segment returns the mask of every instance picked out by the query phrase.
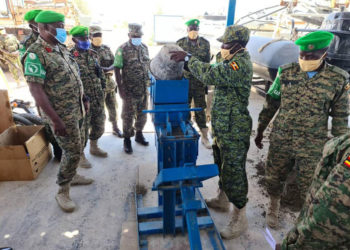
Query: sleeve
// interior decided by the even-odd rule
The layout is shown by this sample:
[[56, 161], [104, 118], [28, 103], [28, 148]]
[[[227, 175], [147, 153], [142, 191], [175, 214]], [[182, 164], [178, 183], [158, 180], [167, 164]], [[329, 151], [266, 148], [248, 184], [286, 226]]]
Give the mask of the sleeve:
[[207, 49], [205, 58], [205, 62], [209, 63], [211, 60], [210, 48], [210, 44], [208, 41], [207, 45]]
[[274, 116], [279, 108], [280, 106], [280, 100], [273, 99], [270, 95], [266, 95], [266, 99], [262, 110], [259, 115], [258, 122], [258, 127], [257, 131], [259, 132], [263, 132], [271, 121]]
[[348, 127], [349, 105], [349, 94], [348, 89], [350, 88], [350, 84], [347, 82], [340, 92], [341, 93], [337, 94], [333, 101], [332, 100], [330, 116], [332, 116], [332, 135], [336, 137], [346, 133], [349, 131]]
[[349, 173], [350, 169], [341, 162], [341, 163], [335, 166], [327, 179], [318, 190], [312, 202], [308, 204], [308, 213], [302, 216], [296, 225], [293, 232], [289, 232], [287, 237], [283, 241], [282, 249], [341, 249], [338, 247], [348, 245], [350, 241], [349, 231], [350, 225], [350, 177]]
[[123, 67], [123, 52], [122, 48], [118, 48], [115, 55], [114, 62], [114, 67], [116, 67], [120, 69], [124, 68]]
[[46, 76], [46, 72], [44, 67], [39, 57], [36, 53], [30, 52], [25, 55], [24, 62], [24, 75], [26, 79], [27, 82], [31, 82], [35, 83], [44, 84], [44, 83]]

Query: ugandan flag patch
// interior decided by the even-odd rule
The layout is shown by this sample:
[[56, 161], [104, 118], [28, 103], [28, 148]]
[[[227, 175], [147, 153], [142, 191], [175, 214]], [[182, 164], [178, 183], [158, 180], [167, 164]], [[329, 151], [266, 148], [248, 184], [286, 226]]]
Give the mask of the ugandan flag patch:
[[347, 167], [350, 168], [350, 153], [346, 159], [343, 164]]
[[235, 62], [231, 62], [233, 63], [230, 63], [231, 68], [235, 71], [239, 70], [239, 65]]

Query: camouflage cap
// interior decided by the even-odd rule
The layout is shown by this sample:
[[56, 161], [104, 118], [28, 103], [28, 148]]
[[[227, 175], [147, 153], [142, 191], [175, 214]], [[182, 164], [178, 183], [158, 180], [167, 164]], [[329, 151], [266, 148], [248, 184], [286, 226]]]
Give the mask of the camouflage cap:
[[223, 35], [217, 39], [220, 42], [225, 43], [229, 43], [235, 41], [237, 41], [248, 42], [250, 35], [250, 30], [247, 28], [241, 25], [232, 25], [227, 27], [226, 27], [225, 31]]
[[142, 30], [142, 26], [139, 24], [134, 23], [130, 23], [128, 26], [129, 30], [129, 33], [132, 35], [138, 36], [142, 36], [143, 34]]
[[91, 35], [92, 34], [102, 33], [102, 29], [101, 27], [96, 25], [93, 25], [89, 27], [89, 31]]

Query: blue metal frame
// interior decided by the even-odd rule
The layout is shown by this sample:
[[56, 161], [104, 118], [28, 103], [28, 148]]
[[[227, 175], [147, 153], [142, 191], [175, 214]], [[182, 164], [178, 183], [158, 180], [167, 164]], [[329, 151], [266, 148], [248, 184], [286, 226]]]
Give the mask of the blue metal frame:
[[236, 0], [229, 0], [228, 12], [227, 17], [227, 26], [233, 25], [235, 20], [236, 3]]
[[154, 234], [169, 234], [175, 236], [177, 232], [187, 232], [191, 250], [202, 250], [200, 230], [206, 229], [213, 249], [225, 249], [221, 238], [216, 228], [203, 198], [199, 191], [203, 181], [218, 175], [219, 173], [217, 165], [213, 164], [196, 166], [198, 154], [198, 144], [199, 136], [198, 132], [194, 129], [189, 120], [189, 112], [202, 110], [198, 108], [188, 109], [188, 80], [184, 79], [179, 81], [156, 81], [151, 84], [151, 97], [153, 110], [145, 110], [144, 113], [151, 113], [156, 133], [156, 143], [158, 158], [158, 174], [153, 184], [152, 190], [158, 192], [158, 206], [146, 208], [142, 206], [142, 195], [135, 195], [135, 201], [137, 205], [137, 215], [139, 242], [140, 249], [147, 249], [147, 235]]

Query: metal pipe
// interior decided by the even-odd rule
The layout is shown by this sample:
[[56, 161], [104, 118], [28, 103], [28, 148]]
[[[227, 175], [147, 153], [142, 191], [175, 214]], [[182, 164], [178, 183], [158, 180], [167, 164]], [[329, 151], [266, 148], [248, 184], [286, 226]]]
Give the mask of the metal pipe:
[[236, 7], [236, 0], [229, 0], [228, 14], [227, 17], [227, 26], [233, 25], [234, 23]]

